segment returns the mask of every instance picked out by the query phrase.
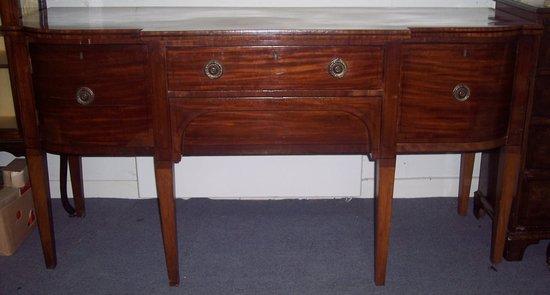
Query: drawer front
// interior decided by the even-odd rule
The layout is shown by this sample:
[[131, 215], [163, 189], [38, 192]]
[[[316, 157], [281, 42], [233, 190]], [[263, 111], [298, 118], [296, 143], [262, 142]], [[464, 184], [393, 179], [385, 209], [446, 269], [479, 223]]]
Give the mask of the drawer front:
[[81, 148], [86, 146], [91, 147], [101, 146], [106, 147], [152, 147], [153, 143], [152, 129], [147, 127], [150, 123], [147, 106], [100, 106], [91, 108], [61, 104], [48, 103], [39, 105], [41, 134], [46, 146], [52, 149], [57, 149], [66, 146]]
[[325, 98], [289, 98], [281, 99], [249, 98], [229, 99], [209, 98], [175, 99], [171, 101], [171, 110], [174, 148], [176, 155], [251, 155], [274, 154], [365, 154], [378, 152], [379, 140], [381, 98]]
[[529, 129], [528, 148], [526, 155], [526, 164], [527, 168], [532, 169], [550, 169], [550, 125], [546, 124], [542, 124], [538, 125], [532, 124]]
[[31, 45], [31, 53], [34, 82], [39, 91], [38, 99], [56, 100], [70, 102], [74, 102], [77, 90], [82, 87], [87, 87], [95, 93], [94, 105], [130, 105], [145, 104], [148, 96], [147, 72], [147, 47], [139, 45], [41, 45]]
[[[270, 90], [337, 90], [380, 89], [382, 84], [383, 50], [379, 47], [294, 47], [260, 46], [258, 47], [208, 47], [204, 48], [188, 47], [176, 47], [168, 48], [167, 56], [168, 88], [172, 91], [179, 91]], [[222, 69], [220, 77], [213, 76], [209, 77], [205, 72], [209, 62], [217, 62]], [[214, 73], [219, 74], [219, 69], [214, 68]], [[342, 62], [345, 68], [342, 75]], [[331, 63], [333, 72], [331, 75]]]
[[512, 90], [515, 58], [515, 43], [499, 43], [497, 44], [469, 44], [409, 45], [404, 48], [403, 65], [402, 96], [400, 104], [400, 113], [398, 138], [400, 142], [471, 142], [497, 139], [506, 136]]
[[58, 45], [32, 44], [31, 49], [31, 59], [33, 67], [33, 79], [39, 117], [41, 135], [48, 148], [57, 150], [72, 147], [81, 151], [83, 147], [116, 147], [149, 148], [154, 144], [150, 119], [150, 88], [147, 70], [148, 66], [147, 47], [139, 45]]

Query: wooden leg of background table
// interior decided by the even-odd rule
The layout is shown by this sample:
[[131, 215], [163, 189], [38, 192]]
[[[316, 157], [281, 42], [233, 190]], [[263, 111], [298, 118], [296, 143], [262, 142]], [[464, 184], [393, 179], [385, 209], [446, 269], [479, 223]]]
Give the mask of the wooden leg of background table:
[[385, 284], [387, 262], [389, 249], [389, 241], [393, 194], [395, 171], [395, 158], [389, 159], [380, 159], [375, 162], [375, 202], [376, 206], [375, 219], [375, 285], [380, 286]]
[[74, 204], [77, 217], [85, 217], [85, 205], [83, 185], [82, 168], [82, 162], [80, 156], [70, 155], [72, 156], [68, 156], [68, 160], [70, 173]]
[[36, 215], [45, 262], [47, 268], [55, 268], [57, 263], [55, 241], [51, 207], [51, 200], [50, 196], [46, 154], [44, 152], [35, 150], [27, 150], [27, 156], [26, 156], [29, 175], [33, 193], [33, 198]]
[[459, 215], [463, 216], [467, 216], [468, 207], [468, 203], [470, 195], [471, 186], [473, 170], [475, 158], [475, 153], [461, 153], [460, 173], [459, 184], [458, 201], [458, 205], [457, 209]]
[[177, 232], [174, 187], [174, 180], [173, 163], [166, 161], [155, 161], [155, 173], [159, 207], [165, 255], [165, 256], [170, 286], [179, 286], [179, 265], [178, 251]]
[[498, 263], [502, 261], [508, 224], [512, 203], [517, 191], [517, 183], [521, 160], [521, 156], [519, 147], [510, 147], [506, 146], [501, 149], [497, 186], [497, 199], [495, 207], [492, 235], [491, 262]]
[[60, 181], [60, 197], [64, 210], [68, 213], [70, 217], [74, 217], [76, 214], [75, 210], [69, 201], [68, 197], [67, 188], [67, 174], [68, 160], [68, 156], [64, 154], [60, 154], [60, 175], [59, 173]]

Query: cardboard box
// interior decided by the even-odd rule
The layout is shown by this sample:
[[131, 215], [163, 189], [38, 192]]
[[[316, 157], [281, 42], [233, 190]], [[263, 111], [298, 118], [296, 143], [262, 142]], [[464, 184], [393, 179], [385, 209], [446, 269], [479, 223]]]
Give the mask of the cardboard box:
[[22, 188], [26, 186], [29, 182], [28, 173], [26, 166], [26, 160], [23, 158], [15, 158], [12, 162], [2, 169], [3, 179], [3, 185], [9, 187]]
[[7, 256], [14, 254], [18, 248], [22, 243], [34, 229], [36, 226], [36, 217], [34, 209], [31, 189], [29, 189], [21, 196], [19, 196], [0, 208], [0, 255]]
[[2, 208], [17, 198], [21, 196], [19, 189], [15, 188], [7, 187], [5, 187], [0, 189], [0, 208]]

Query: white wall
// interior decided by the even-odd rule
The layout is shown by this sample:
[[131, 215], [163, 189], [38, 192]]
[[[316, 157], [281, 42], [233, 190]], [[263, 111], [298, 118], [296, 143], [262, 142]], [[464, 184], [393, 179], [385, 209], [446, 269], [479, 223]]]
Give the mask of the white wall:
[[[198, 157], [184, 158], [182, 162], [176, 166], [176, 196], [181, 197], [243, 198], [301, 198], [332, 197], [373, 197], [373, 164], [364, 156], [296, 156], [278, 157]], [[86, 195], [90, 197], [149, 198], [155, 196], [154, 177], [152, 159], [147, 157], [136, 158], [85, 158], [83, 163]], [[377, 0], [371, 1], [349, 0], [335, 1], [331, 0], [303, 1], [285, 0], [265, 1], [243, 0], [239, 1], [219, 0], [191, 0], [187, 1], [167, 0], [143, 0], [139, 1], [121, 0], [48, 0], [49, 7], [60, 6], [196, 6], [405, 6], [492, 7], [492, 0]], [[416, 156], [398, 156], [397, 163], [395, 196], [401, 198], [443, 196], [454, 197], [457, 193], [460, 155], [418, 155]], [[52, 196], [59, 196], [58, 157], [49, 155], [49, 162]], [[0, 165], [4, 165], [14, 157], [0, 151]], [[474, 176], [479, 174], [479, 155], [477, 155]], [[477, 186], [477, 177], [472, 184], [472, 192]]]

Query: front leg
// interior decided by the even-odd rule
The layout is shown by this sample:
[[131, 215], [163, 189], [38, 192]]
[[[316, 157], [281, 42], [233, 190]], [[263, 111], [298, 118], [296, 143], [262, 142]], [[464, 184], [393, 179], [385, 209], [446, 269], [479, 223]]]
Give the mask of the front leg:
[[161, 223], [166, 263], [170, 286], [179, 286], [179, 262], [178, 253], [177, 230], [175, 205], [174, 186], [174, 176], [173, 163], [170, 161], [159, 161], [155, 160], [155, 174], [159, 208]]
[[385, 284], [386, 272], [389, 249], [389, 242], [393, 195], [396, 157], [387, 159], [378, 159], [375, 164], [375, 204], [376, 208], [375, 219], [375, 285], [380, 286]]
[[501, 263], [503, 256], [507, 229], [509, 218], [511, 211], [512, 203], [517, 191], [518, 176], [521, 163], [521, 157], [520, 148], [515, 146], [506, 146], [501, 149], [497, 186], [497, 192], [492, 233], [491, 261], [494, 263]]
[[46, 155], [43, 151], [34, 149], [27, 149], [27, 154], [26, 156], [30, 180], [32, 188], [33, 198], [43, 253], [46, 265], [46, 267], [51, 269], [55, 268], [57, 263], [54, 231], [53, 224], [51, 206], [51, 200], [49, 188], [49, 181], [47, 167], [47, 160]]

